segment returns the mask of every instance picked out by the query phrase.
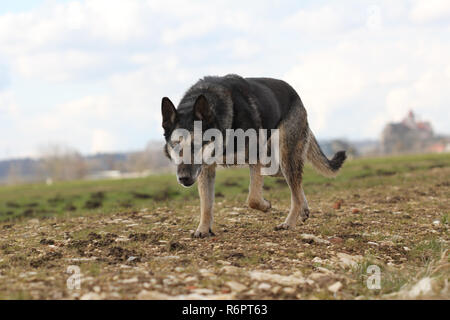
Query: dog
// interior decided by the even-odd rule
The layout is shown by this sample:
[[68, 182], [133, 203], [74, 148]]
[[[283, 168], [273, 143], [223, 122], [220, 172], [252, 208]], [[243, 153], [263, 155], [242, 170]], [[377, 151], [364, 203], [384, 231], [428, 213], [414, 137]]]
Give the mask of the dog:
[[[223, 77], [211, 76], [202, 78], [186, 92], [176, 108], [169, 98], [164, 97], [161, 104], [165, 144], [164, 148], [166, 156], [173, 160], [174, 148], [182, 142], [174, 138], [174, 132], [180, 128], [193, 135], [195, 121], [201, 121], [201, 130], [215, 129], [223, 133], [230, 129], [255, 130], [263, 129], [272, 130], [277, 129], [279, 147], [276, 151], [279, 162], [279, 169], [275, 175], [283, 175], [291, 191], [291, 204], [290, 211], [284, 222], [275, 227], [276, 230], [291, 229], [295, 227], [299, 218], [304, 222], [310, 215], [309, 209], [302, 185], [302, 177], [304, 164], [307, 159], [321, 174], [331, 177], [335, 176], [346, 159], [346, 151], [338, 151], [331, 160], [324, 155], [308, 124], [306, 110], [297, 92], [285, 81], [269, 78], [246, 78], [236, 75], [228, 75]], [[200, 199], [200, 222], [193, 238], [213, 236], [213, 219], [214, 187], [216, 164], [177, 162], [177, 178], [179, 183], [186, 187], [192, 186], [197, 180]], [[250, 183], [247, 201], [248, 207], [267, 212], [271, 207], [271, 203], [263, 197], [263, 176], [260, 171], [264, 166], [259, 160], [254, 163], [248, 163], [250, 170]], [[249, 141], [245, 143], [245, 152], [248, 156]], [[188, 157], [195, 157], [192, 148]], [[207, 144], [202, 142], [201, 149]], [[233, 152], [238, 152], [234, 146]]]

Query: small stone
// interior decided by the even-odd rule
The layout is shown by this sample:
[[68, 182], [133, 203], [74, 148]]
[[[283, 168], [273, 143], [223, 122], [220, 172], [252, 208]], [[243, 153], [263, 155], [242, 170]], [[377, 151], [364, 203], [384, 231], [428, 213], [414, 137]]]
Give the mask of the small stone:
[[332, 271], [326, 268], [322, 267], [317, 267], [316, 269], [321, 272], [327, 274], [329, 274], [334, 273]]
[[234, 292], [241, 292], [247, 289], [248, 288], [244, 285], [238, 282], [232, 281], [228, 281], [230, 282], [226, 282], [226, 285]]
[[199, 279], [195, 276], [191, 276], [187, 277], [184, 281], [186, 283], [190, 283], [199, 281], [197, 280]]
[[339, 244], [343, 243], [343, 239], [339, 237], [334, 237], [328, 240], [330, 241], [330, 242], [334, 244]]
[[93, 288], [94, 292], [99, 293], [100, 293], [101, 289], [99, 286], [94, 286]]
[[295, 273], [291, 275], [287, 276], [277, 274], [273, 274], [268, 272], [253, 271], [249, 273], [249, 275], [253, 280], [264, 282], [268, 281], [271, 282], [276, 283], [280, 285], [286, 286], [295, 285], [302, 285], [306, 283], [307, 283], [306, 279], [301, 276], [301, 273]]
[[127, 284], [136, 283], [139, 281], [138, 278], [134, 277], [135, 278], [125, 279], [121, 281], [123, 284]]
[[155, 291], [151, 291], [143, 290], [137, 295], [137, 299], [140, 300], [167, 300], [171, 297], [166, 294]]
[[374, 246], [379, 246], [379, 244], [375, 242], [370, 242], [369, 240], [368, 244]]
[[408, 297], [413, 298], [418, 298], [419, 296], [423, 296], [430, 295], [433, 291], [432, 287], [433, 283], [433, 280], [429, 277], [425, 277], [415, 284], [408, 293]]
[[435, 226], [440, 225], [440, 221], [439, 220], [435, 220], [434, 222], [433, 220], [433, 225], [437, 225]]
[[359, 261], [360, 263], [363, 259], [363, 257], [359, 255], [357, 255], [353, 256], [345, 253], [337, 253], [337, 255], [340, 260], [340, 265], [343, 267], [356, 267]]
[[221, 268], [221, 271], [227, 274], [235, 274], [239, 273], [240, 269], [238, 267], [232, 266], [225, 266]]
[[287, 294], [294, 294], [296, 290], [296, 289], [291, 287], [287, 287], [282, 290]]
[[260, 283], [258, 287], [259, 290], [265, 291], [271, 289], [271, 285], [267, 283], [262, 282], [264, 283]]
[[312, 262], [315, 263], [323, 264], [324, 262], [324, 260], [319, 257], [316, 257], [312, 259]]
[[325, 274], [323, 273], [314, 272], [316, 273], [312, 273], [309, 275], [309, 279], [313, 280], [317, 280], [328, 275]]
[[167, 256], [157, 257], [158, 260], [176, 260], [180, 259], [180, 256], [172, 255]]
[[328, 290], [333, 293], [337, 293], [342, 287], [342, 283], [338, 281], [339, 282], [337, 282], [333, 284], [328, 287]]
[[214, 293], [215, 292], [211, 289], [203, 288], [196, 288], [198, 289], [193, 289], [192, 292], [200, 295], [210, 295]]
[[82, 300], [100, 300], [102, 299], [100, 295], [98, 293], [92, 292], [90, 292], [85, 294], [79, 299]]
[[342, 200], [339, 200], [335, 202], [333, 206], [333, 208], [337, 210], [340, 209], [343, 202]]
[[314, 235], [310, 234], [300, 234], [301, 238], [308, 243], [317, 242], [315, 243], [328, 244], [331, 243], [327, 240], [322, 239]]
[[278, 286], [277, 286], [273, 288], [272, 288], [271, 292], [273, 292], [271, 293], [275, 295], [279, 294], [280, 290], [281, 292], [282, 287]]

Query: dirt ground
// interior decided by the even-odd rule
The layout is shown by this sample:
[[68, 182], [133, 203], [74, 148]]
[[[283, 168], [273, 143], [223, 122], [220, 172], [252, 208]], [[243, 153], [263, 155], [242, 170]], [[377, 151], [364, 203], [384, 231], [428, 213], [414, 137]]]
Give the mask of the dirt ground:
[[[374, 299], [450, 298], [448, 282], [450, 274], [448, 220], [450, 204], [450, 166], [441, 167], [402, 173], [395, 184], [369, 184], [363, 188], [343, 188], [327, 193], [327, 185], [322, 185], [324, 192], [313, 192], [307, 195], [312, 217], [304, 224], [299, 223], [295, 230], [275, 231], [274, 227], [286, 217], [289, 207], [288, 197], [280, 195], [277, 183], [265, 188], [265, 196], [272, 201], [272, 209], [265, 213], [250, 209], [241, 202], [218, 195], [215, 207], [215, 237], [194, 240], [191, 236], [199, 219], [198, 199], [187, 201], [181, 206], [162, 206], [151, 209], [129, 210], [117, 213], [59, 217], [41, 219], [35, 218], [0, 223], [0, 298], [5, 299]], [[378, 288], [376, 278], [371, 278], [373, 270], [380, 271]], [[377, 288], [368, 289], [368, 281]], [[77, 278], [81, 281], [77, 289]]]

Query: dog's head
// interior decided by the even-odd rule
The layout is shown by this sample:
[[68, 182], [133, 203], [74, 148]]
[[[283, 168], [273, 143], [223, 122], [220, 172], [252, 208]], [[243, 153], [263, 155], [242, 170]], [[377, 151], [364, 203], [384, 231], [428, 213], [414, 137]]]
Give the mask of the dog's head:
[[[173, 103], [166, 96], [162, 100], [162, 114], [164, 134], [166, 142], [164, 149], [166, 156], [177, 164], [177, 178], [179, 183], [186, 187], [192, 186], [194, 184], [202, 170], [203, 163], [196, 161], [196, 154], [202, 153], [204, 142], [199, 146], [194, 145], [194, 121], [201, 121], [201, 133], [215, 125], [215, 119], [214, 114], [208, 101], [205, 96], [201, 95], [190, 105], [183, 104], [183, 108], [176, 109]], [[182, 157], [181, 163], [179, 157]], [[176, 162], [174, 158], [178, 158]]]

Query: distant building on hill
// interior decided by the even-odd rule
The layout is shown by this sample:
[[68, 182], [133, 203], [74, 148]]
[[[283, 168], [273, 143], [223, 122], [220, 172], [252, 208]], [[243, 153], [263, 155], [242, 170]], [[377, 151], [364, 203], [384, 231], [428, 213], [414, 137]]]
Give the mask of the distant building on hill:
[[382, 133], [381, 140], [381, 152], [384, 154], [409, 153], [436, 152], [444, 152], [449, 144], [448, 138], [444, 137], [435, 136], [431, 123], [427, 121], [418, 121], [413, 111], [409, 111], [406, 117], [400, 123], [390, 123], [386, 125]]

